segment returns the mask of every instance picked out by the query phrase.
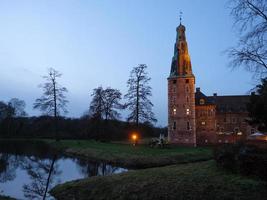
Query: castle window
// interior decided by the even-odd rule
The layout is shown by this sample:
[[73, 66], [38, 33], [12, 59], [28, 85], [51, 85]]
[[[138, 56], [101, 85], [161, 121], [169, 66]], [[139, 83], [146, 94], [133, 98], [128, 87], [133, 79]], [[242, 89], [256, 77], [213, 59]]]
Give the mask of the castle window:
[[176, 80], [173, 80], [173, 84], [176, 84]]
[[191, 123], [187, 122], [187, 130], [190, 130], [190, 124]]
[[188, 104], [189, 100], [188, 95], [186, 98]]
[[225, 117], [224, 120], [225, 124], [227, 121], [227, 119]]
[[189, 115], [190, 113], [190, 111], [187, 107], [186, 111], [186, 115]]
[[234, 129], [234, 133], [237, 134], [239, 132], [239, 128], [237, 127]]
[[202, 121], [201, 124], [204, 125], [207, 123], [204, 121]]
[[174, 121], [173, 124], [173, 130], [176, 130], [176, 121]]
[[204, 105], [205, 104], [205, 100], [204, 99], [200, 99], [199, 103], [200, 105]]
[[240, 131], [236, 134], [239, 136], [243, 135], [244, 134]]
[[186, 79], [186, 83], [189, 83], [189, 79]]
[[176, 115], [176, 108], [173, 108], [173, 115]]
[[189, 90], [189, 87], [187, 85], [186, 87], [186, 91], [188, 94]]

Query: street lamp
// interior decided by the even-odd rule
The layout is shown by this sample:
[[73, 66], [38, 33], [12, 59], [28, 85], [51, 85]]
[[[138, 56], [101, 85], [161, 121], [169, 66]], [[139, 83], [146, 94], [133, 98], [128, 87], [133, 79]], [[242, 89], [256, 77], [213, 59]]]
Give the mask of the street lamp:
[[136, 146], [137, 144], [138, 139], [138, 135], [135, 133], [133, 133], [131, 137], [133, 141], [133, 146]]

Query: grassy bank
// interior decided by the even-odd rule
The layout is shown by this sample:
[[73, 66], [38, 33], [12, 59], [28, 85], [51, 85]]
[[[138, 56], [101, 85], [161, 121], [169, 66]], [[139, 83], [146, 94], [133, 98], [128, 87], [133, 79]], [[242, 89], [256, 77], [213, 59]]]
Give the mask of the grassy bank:
[[105, 177], [93, 177], [81, 180], [69, 182], [55, 187], [50, 193], [60, 200], [71, 199], [77, 199], [81, 200], [88, 199], [108, 199], [112, 200], [127, 199], [144, 199], [149, 200], [160, 199], [191, 200], [189, 199], [200, 200], [206, 199], [219, 200], [229, 199], [234, 200], [260, 200], [265, 196], [267, 196], [267, 184], [265, 182], [228, 173], [218, 169], [216, 166], [214, 161], [203, 162], [186, 164], [139, 170]]
[[87, 141], [83, 140], [61, 140], [60, 142], [56, 142], [48, 140], [46, 140], [47, 143], [60, 149], [64, 149], [65, 153], [69, 155], [87, 158], [104, 161], [113, 164], [124, 167], [133, 168], [146, 168], [174, 164], [192, 162], [207, 160], [212, 159], [212, 152], [211, 148], [203, 147], [193, 148], [195, 147], [172, 147], [164, 149], [156, 148], [151, 148], [147, 145], [140, 145], [135, 147], [129, 144], [107, 143], [98, 142], [90, 140]]

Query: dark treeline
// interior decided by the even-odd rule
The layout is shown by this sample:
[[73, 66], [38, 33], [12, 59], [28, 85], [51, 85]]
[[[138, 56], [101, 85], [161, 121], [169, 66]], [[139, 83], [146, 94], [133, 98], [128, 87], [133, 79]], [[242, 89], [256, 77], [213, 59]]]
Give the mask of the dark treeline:
[[[149, 84], [150, 79], [146, 71], [147, 67], [145, 64], [140, 64], [131, 71], [130, 77], [127, 83], [128, 91], [125, 97], [126, 102], [122, 103], [123, 94], [118, 90], [110, 87], [104, 88], [100, 86], [94, 89], [91, 95], [92, 99], [87, 114], [80, 118], [67, 118], [62, 115], [67, 114], [67, 105], [68, 101], [66, 97], [67, 89], [59, 84], [58, 80], [62, 74], [54, 69], [49, 67], [47, 75], [43, 77], [45, 81], [39, 86], [43, 91], [42, 96], [36, 99], [33, 108], [41, 111], [43, 116], [37, 117], [29, 117], [25, 111], [26, 103], [22, 100], [14, 98], [7, 102], [0, 101], [0, 137], [15, 137], [46, 138], [53, 138], [57, 140], [62, 139], [93, 139], [105, 141], [114, 140], [126, 140], [132, 132], [138, 133], [142, 137], [157, 137], [161, 134], [167, 135], [167, 129], [154, 127], [153, 123], [157, 121], [152, 110], [153, 104], [149, 99], [152, 95], [151, 88]], [[120, 111], [126, 109], [129, 111], [127, 122], [121, 121], [121, 116]]]
[[[134, 132], [138, 132], [142, 137], [157, 137], [161, 134], [167, 134], [167, 128], [158, 128], [149, 123], [142, 123], [136, 128], [135, 124], [127, 122], [115, 120], [99, 120], [92, 118], [88, 117], [76, 118], [67, 118], [60, 117], [58, 120], [58, 134], [61, 139], [93, 139], [106, 141], [113, 140], [123, 140], [128, 139], [130, 134]], [[54, 138], [54, 121], [53, 117], [49, 116], [41, 116], [39, 117], [18, 117], [8, 118], [0, 120], [0, 137], [10, 137], [23, 138], [27, 137], [32, 138]]]

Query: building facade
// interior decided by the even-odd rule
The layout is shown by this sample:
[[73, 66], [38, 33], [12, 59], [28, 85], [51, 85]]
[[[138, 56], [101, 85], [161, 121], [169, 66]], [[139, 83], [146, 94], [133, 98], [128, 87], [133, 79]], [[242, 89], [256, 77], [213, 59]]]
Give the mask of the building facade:
[[176, 30], [177, 33], [174, 48], [174, 55], [172, 59], [170, 75], [168, 78], [168, 139], [170, 143], [192, 146], [222, 143], [231, 143], [245, 139], [248, 134], [253, 133], [254, 129], [247, 124], [248, 113], [246, 109], [246, 105], [249, 101], [249, 96], [218, 96], [216, 93], [212, 96], [207, 96], [201, 92], [200, 88], [195, 88], [195, 77], [192, 70], [191, 61], [188, 49], [185, 32], [186, 30], [185, 26], [180, 23]]

